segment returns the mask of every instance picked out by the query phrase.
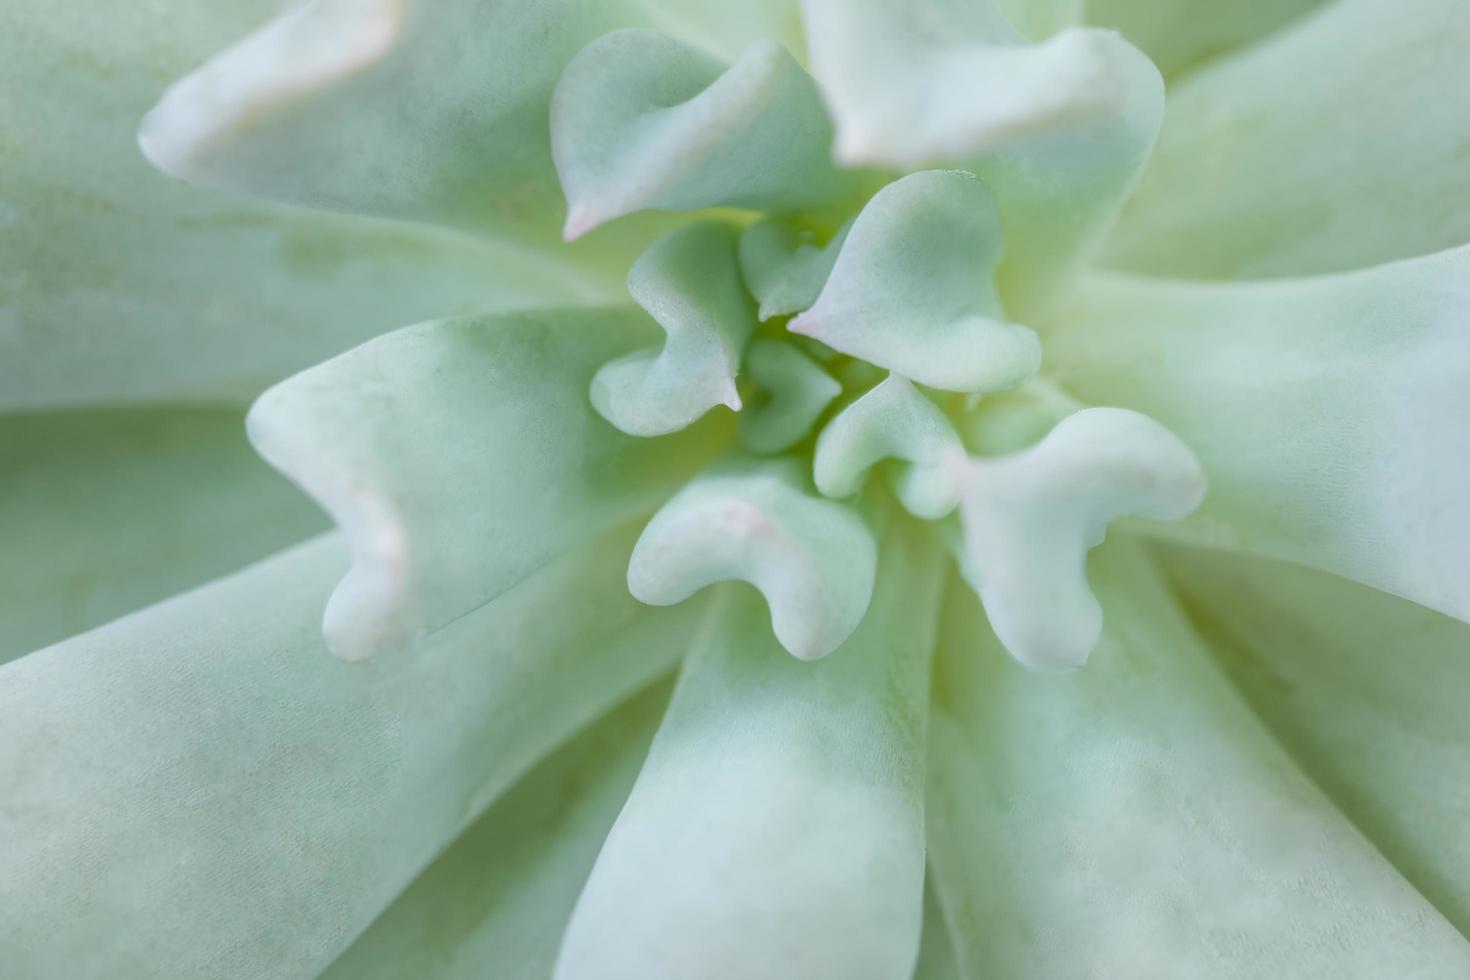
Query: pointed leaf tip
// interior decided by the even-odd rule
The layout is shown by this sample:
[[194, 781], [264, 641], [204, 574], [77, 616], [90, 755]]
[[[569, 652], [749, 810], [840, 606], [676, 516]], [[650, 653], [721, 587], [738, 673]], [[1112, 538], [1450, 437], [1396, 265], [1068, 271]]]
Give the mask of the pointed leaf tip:
[[719, 404], [738, 412], [743, 406], [735, 383], [742, 352], [754, 326], [754, 310], [741, 286], [736, 265], [734, 229], [718, 223], [703, 222], [684, 227], [656, 241], [637, 261], [628, 275], [628, 288], [635, 301], [663, 327], [667, 336], [662, 348], [644, 348], [605, 364], [591, 380], [590, 397], [596, 412], [617, 428], [633, 436], [657, 436], [684, 429]]

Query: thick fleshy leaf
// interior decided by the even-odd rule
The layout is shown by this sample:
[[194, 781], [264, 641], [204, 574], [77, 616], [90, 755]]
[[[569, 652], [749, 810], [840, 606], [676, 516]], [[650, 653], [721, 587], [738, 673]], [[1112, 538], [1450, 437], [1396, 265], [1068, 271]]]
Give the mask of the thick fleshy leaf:
[[628, 567], [628, 586], [634, 597], [654, 605], [675, 605], [716, 581], [745, 581], [755, 586], [766, 599], [775, 636], [792, 655], [807, 660], [826, 656], [846, 640], [864, 617], [872, 594], [878, 551], [870, 528], [856, 508], [823, 498], [810, 491], [800, 459], [755, 459], [735, 457], [720, 463], [694, 478], [656, 513], [639, 539]]
[[1453, 978], [1470, 973], [1470, 944], [1422, 898], [1292, 762], [1212, 662], [1137, 543], [1119, 541], [1100, 554], [1095, 580], [1109, 610], [1108, 633], [1088, 669], [1065, 676], [1032, 672], [1006, 660], [971, 598], [958, 588], [951, 590], [941, 638], [930, 749], [929, 843], [932, 878], [949, 918], [965, 978], [1240, 977]]
[[842, 385], [794, 345], [763, 337], [750, 345], [744, 364], [750, 382], [755, 386], [756, 396], [740, 415], [739, 436], [742, 447], [755, 454], [774, 454], [789, 449], [807, 437], [816, 422], [842, 391]]
[[892, 375], [847, 406], [822, 431], [817, 442], [813, 463], [814, 483], [824, 495], [840, 498], [857, 493], [872, 466], [890, 457], [903, 461], [893, 477], [895, 493], [910, 512], [927, 519], [939, 519], [955, 509], [966, 459], [963, 445], [945, 413], [902, 376]]
[[903, 4], [880, 0], [803, 0], [814, 73], [821, 82], [838, 129], [837, 156], [850, 161], [882, 163], [912, 169], [925, 165], [958, 164], [980, 175], [996, 190], [1007, 248], [998, 279], [1011, 313], [1024, 319], [1049, 300], [1054, 287], [1088, 258], [1111, 224], [1147, 159], [1163, 116], [1163, 81], [1147, 58], [1112, 32], [1070, 27], [1039, 45], [1028, 45], [1000, 14], [993, 0], [922, 0]]
[[543, 980], [550, 977], [562, 932], [608, 832], [628, 796], [668, 700], [668, 686], [660, 683], [592, 726], [532, 770], [434, 862], [322, 976], [322, 980], [485, 980]]
[[548, 243], [560, 196], [552, 164], [549, 121], [552, 92], [569, 60], [588, 42], [625, 25], [668, 26], [727, 54], [758, 38], [792, 34], [794, 14], [786, 4], [761, 1], [728, 11], [672, 0], [447, 0], [312, 0], [291, 5], [279, 18], [175, 84], [145, 121], [140, 135], [145, 152], [162, 169], [194, 181], [327, 208], [443, 222]]
[[1046, 342], [1049, 361], [1064, 385], [1088, 402], [1126, 405], [1156, 418], [1194, 450], [1204, 464], [1211, 494], [1194, 517], [1167, 530], [1201, 542], [1310, 564], [1399, 594], [1462, 619], [1470, 618], [1470, 513], [1464, 505], [1470, 490], [1470, 344], [1470, 247], [1366, 271], [1322, 278], [1249, 285], [1168, 283], [1118, 278], [1091, 279], [1058, 313]]
[[0, 9], [0, 130], [5, 134], [0, 166], [0, 411], [128, 403], [242, 403], [275, 381], [389, 329], [429, 317], [552, 301], [564, 303], [613, 295], [627, 266], [600, 286], [557, 265], [528, 262], [510, 250], [449, 234], [345, 217], [289, 214], [282, 209], [185, 188], [154, 173], [138, 154], [134, 128], [162, 83], [278, 5], [276, 0], [215, 4], [166, 0], [140, 5], [58, 5], [47, 0], [11, 0]]
[[9, 973], [19, 977], [315, 977], [472, 820], [539, 757], [672, 665], [686, 646], [698, 610], [649, 611], [628, 597], [619, 572], [632, 535], [622, 531], [554, 565], [431, 638], [417, 655], [350, 665], [328, 655], [318, 634], [318, 609], [344, 562], [339, 546], [320, 542], [0, 668], [0, 778], [7, 790], [0, 821], [0, 940]]
[[780, 219], [766, 218], [752, 224], [742, 233], [739, 244], [739, 260], [745, 285], [759, 304], [759, 316], [762, 321], [778, 316], [798, 313], [815, 303], [830, 273], [851, 225], [851, 221], [845, 222], [827, 242], [819, 246], [813, 233]]
[[1259, 714], [1301, 766], [1406, 877], [1463, 933], [1470, 934], [1470, 838], [1465, 834], [1470, 795], [1470, 626], [1406, 601], [1314, 570], [1194, 549], [1170, 548], [1164, 552], [1164, 565], [1181, 590], [1191, 619]]
[[1041, 352], [1033, 331], [1005, 321], [992, 280], [1003, 250], [995, 195], [971, 174], [961, 171], [926, 171], [904, 177], [883, 188], [868, 202], [851, 228], [815, 305], [789, 323], [789, 330], [816, 339], [833, 348], [937, 388], [955, 391], [991, 391], [1017, 386], [1037, 370]]
[[0, 417], [0, 662], [46, 646], [235, 569], [323, 530], [325, 522], [309, 502], [251, 452], [244, 435], [243, 410], [198, 408], [74, 412]]
[[535, 568], [585, 539], [651, 509], [732, 437], [714, 421], [675, 439], [649, 440], [624, 436], [595, 415], [586, 394], [595, 366], [656, 336], [656, 327], [637, 309], [550, 312], [430, 323], [397, 331], [284, 382], [263, 395], [248, 415], [250, 438], [262, 455], [315, 497], [345, 531], [353, 557], [353, 566], [327, 605], [323, 626], [330, 646], [342, 657], [356, 659], [403, 646], [488, 602]]
[[571, 61], [557, 86], [550, 109], [552, 150], [568, 209], [564, 235], [569, 241], [608, 221], [641, 210], [688, 211], [717, 206], [782, 211], [831, 203], [851, 188], [852, 181], [834, 168], [829, 154], [833, 133], [814, 82], [783, 47], [773, 41], [757, 41], [731, 66], [676, 39], [652, 31], [631, 29], [610, 33], [587, 46]]
[[[1470, 174], [1465, 165], [1470, 138], [1465, 121], [1470, 87], [1470, 11], [1462, 0], [1339, 0], [1269, 41], [1193, 75], [1172, 94], [1160, 144], [1108, 247], [1104, 261], [1127, 270], [1191, 278], [1229, 278], [1318, 274], [1368, 266], [1470, 243]], [[1210, 4], [1226, 11], [1234, 4]]]
[[548, 114], [552, 89], [571, 55], [590, 40], [638, 18], [624, 2], [452, 0], [312, 0], [291, 5], [278, 18], [173, 85], [143, 123], [140, 138], [144, 151], [160, 169], [197, 183], [226, 187], [312, 206], [439, 222], [551, 243], [559, 194], [550, 157]]
[[731, 227], [711, 222], [690, 224], [659, 239], [636, 262], [627, 276], [631, 297], [662, 326], [667, 336], [663, 345], [639, 349], [602, 366], [593, 377], [590, 389], [591, 404], [603, 418], [622, 431], [637, 436], [657, 436], [684, 429], [718, 404], [738, 411], [742, 405], [735, 383], [744, 346], [755, 325], [755, 313], [740, 281], [735, 253], [736, 231]]
[[924, 867], [923, 778], [930, 649], [942, 564], [919, 530], [907, 524], [885, 541], [879, 589], [867, 619], [840, 651], [819, 663], [801, 663], [787, 656], [765, 625], [757, 595], [742, 587], [724, 587], [691, 653], [647, 763], [598, 860], [571, 920], [555, 974], [558, 979], [741, 980], [757, 977], [840, 977], [846, 980], [908, 980], [919, 948]]
[[1125, 0], [1086, 0], [1086, 17], [1089, 22], [1117, 30], [1146, 53], [1165, 75], [1173, 76], [1287, 27], [1291, 22], [1323, 4], [1326, 0]]
[[1036, 445], [1006, 457], [973, 459], [959, 476], [960, 516], [964, 539], [961, 571], [980, 597], [996, 635], [1012, 656], [1031, 667], [1073, 669], [1084, 664], [1102, 632], [1103, 611], [1087, 583], [1086, 552], [1102, 542], [1109, 523], [1123, 515], [1175, 522], [1197, 508], [1206, 490], [1199, 462], [1180, 440], [1152, 419], [1127, 409], [1087, 408], [1066, 417]]
[[1105, 112], [1127, 95], [1115, 63], [1125, 46], [1110, 32], [1069, 28], [1046, 43], [1031, 45], [1007, 20], [994, 0], [922, 0], [904, 5], [872, 0], [802, 0], [813, 65], [838, 128], [835, 155], [845, 163], [877, 164], [902, 169], [967, 158]]

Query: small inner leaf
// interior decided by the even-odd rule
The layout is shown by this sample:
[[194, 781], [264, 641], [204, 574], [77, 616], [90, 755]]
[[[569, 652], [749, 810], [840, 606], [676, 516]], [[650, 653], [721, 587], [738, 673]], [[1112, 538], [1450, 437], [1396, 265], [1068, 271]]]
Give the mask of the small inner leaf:
[[1019, 385], [1036, 372], [1040, 362], [1040, 345], [1031, 329], [1004, 321], [993, 275], [1003, 252], [996, 200], [984, 183], [965, 171], [923, 171], [890, 183], [871, 199], [855, 221], [816, 304], [788, 325], [793, 332], [816, 338], [831, 347], [939, 389], [963, 392], [1004, 390]]
[[1074, 668], [1082, 665], [1101, 634], [1102, 611], [1086, 580], [1086, 551], [1102, 542], [1108, 522], [1125, 514], [1175, 521], [1194, 511], [1204, 496], [1204, 477], [1197, 458], [1177, 437], [1145, 415], [1119, 408], [1088, 408], [1066, 417], [1036, 446], [1008, 456], [970, 461], [959, 510], [965, 538], [960, 568], [980, 597], [997, 636], [1015, 658], [1033, 667]]
[[950, 513], [958, 503], [959, 475], [965, 464], [964, 446], [941, 410], [902, 376], [892, 375], [848, 406], [825, 427], [818, 439], [814, 462], [814, 482], [824, 495], [841, 498], [857, 492], [869, 468], [888, 456], [906, 461], [893, 477], [895, 493], [908, 511], [921, 518], [938, 519]]
[[761, 460], [735, 457], [694, 478], [657, 513], [645, 529], [629, 559], [628, 585], [635, 598], [653, 605], [675, 605], [711, 583], [737, 580], [752, 583], [766, 598], [776, 639], [794, 656], [808, 660], [824, 657], [842, 643], [861, 622], [871, 596], [876, 565], [876, 546], [872, 532], [853, 507], [817, 496], [808, 490], [797, 459]]
[[584, 48], [567, 67], [553, 97], [551, 123], [553, 157], [569, 207], [564, 234], [568, 241], [607, 221], [643, 209], [685, 211], [720, 205], [765, 210], [786, 210], [828, 203], [842, 196], [852, 183], [830, 160], [832, 130], [815, 84], [781, 45], [766, 40], [753, 43], [733, 66], [658, 32], [632, 29], [610, 33]]
[[852, 223], [847, 221], [825, 245], [818, 246], [813, 235], [780, 220], [767, 218], [752, 225], [741, 235], [738, 251], [742, 275], [747, 287], [759, 304], [759, 317], [763, 321], [779, 316], [797, 313], [814, 305], [831, 271]]
[[605, 364], [594, 376], [590, 389], [592, 403], [598, 413], [623, 432], [640, 436], [658, 436], [683, 429], [720, 403], [738, 412], [742, 405], [735, 383], [741, 354], [755, 323], [751, 304], [740, 283], [735, 262], [735, 232], [728, 226], [707, 222], [684, 226], [655, 242], [635, 263], [628, 276], [629, 293], [667, 332], [664, 347], [643, 348]]

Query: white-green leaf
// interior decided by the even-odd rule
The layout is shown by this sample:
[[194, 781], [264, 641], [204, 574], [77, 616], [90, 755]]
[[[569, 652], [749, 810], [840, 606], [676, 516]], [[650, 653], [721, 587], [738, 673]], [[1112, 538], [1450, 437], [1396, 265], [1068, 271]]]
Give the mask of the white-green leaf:
[[755, 325], [755, 312], [739, 278], [735, 251], [736, 233], [732, 227], [711, 222], [692, 223], [659, 239], [639, 258], [628, 274], [628, 289], [634, 300], [657, 321], [667, 334], [664, 345], [638, 349], [604, 365], [594, 374], [590, 389], [591, 404], [603, 418], [622, 431], [635, 436], [659, 436], [684, 429], [719, 404], [738, 411], [742, 404], [735, 383], [744, 347]]
[[974, 601], [959, 589], [951, 591], [939, 648], [930, 747], [929, 843], [932, 878], [949, 918], [965, 978], [1181, 977], [1238, 980], [1243, 977], [1328, 977], [1350, 980], [1407, 977], [1446, 980], [1470, 974], [1470, 943], [1426, 902], [1296, 766], [1212, 662], [1137, 544], [1118, 539], [1100, 553], [1095, 580], [1109, 612], [1107, 636], [1086, 670], [1064, 675], [1032, 672], [1009, 661], [991, 637]]
[[140, 138], [145, 153], [159, 168], [186, 179], [320, 207], [433, 221], [550, 241], [558, 193], [550, 156], [548, 116], [551, 92], [566, 63], [583, 44], [628, 22], [629, 6], [620, 2], [493, 0], [313, 0], [291, 5], [273, 21], [174, 84], [143, 123]]
[[825, 657], [846, 640], [864, 617], [872, 595], [878, 553], [872, 531], [856, 508], [812, 493], [798, 458], [762, 459], [732, 457], [696, 476], [658, 511], [642, 533], [628, 566], [628, 586], [634, 597], [654, 605], [675, 605], [714, 582], [747, 581], [762, 593], [770, 609], [769, 619], [776, 638], [795, 657], [806, 660]]
[[556, 262], [532, 261], [514, 250], [440, 232], [341, 216], [303, 214], [181, 185], [154, 172], [137, 152], [136, 124], [166, 81], [270, 12], [278, 0], [208, 4], [182, 0], [151, 0], [147, 5], [58, 5], [47, 0], [10, 0], [0, 10], [0, 187], [0, 411], [38, 411], [61, 407], [159, 403], [242, 404], [273, 382], [391, 328], [433, 317], [552, 301], [564, 303], [611, 297], [627, 267], [598, 284]]
[[815, 305], [790, 322], [788, 329], [932, 387], [955, 391], [987, 391], [1015, 387], [1036, 371], [1041, 350], [1032, 330], [1005, 321], [993, 279], [1003, 248], [995, 197], [983, 183], [964, 171], [924, 171], [900, 179], [883, 188], [868, 202], [852, 226]]
[[556, 563], [501, 598], [433, 636], [417, 654], [350, 665], [328, 654], [317, 631], [318, 610], [345, 561], [335, 542], [313, 543], [234, 576], [0, 668], [0, 782], [6, 787], [0, 834], [0, 943], [13, 976], [155, 980], [162, 977], [298, 978], [317, 975], [426, 865], [538, 758], [671, 666], [685, 648], [698, 610], [650, 611], [627, 596], [620, 569], [632, 537], [624, 530]]
[[397, 331], [284, 382], [263, 395], [249, 413], [250, 437], [262, 455], [315, 497], [346, 533], [354, 565], [327, 605], [323, 626], [332, 649], [351, 660], [400, 647], [488, 602], [535, 568], [589, 537], [652, 509], [734, 435], [715, 421], [673, 439], [648, 440], [625, 436], [595, 415], [586, 393], [596, 366], [657, 336], [655, 326], [637, 309], [548, 312], [430, 323]]
[[798, 313], [815, 303], [830, 273], [851, 225], [851, 220], [845, 223], [820, 247], [814, 233], [777, 218], [765, 218], [750, 225], [741, 235], [738, 251], [741, 270], [746, 287], [759, 304], [759, 316], [762, 321], [778, 316]]
[[891, 456], [901, 461], [892, 479], [896, 495], [911, 513], [930, 520], [944, 517], [956, 507], [966, 462], [963, 444], [943, 411], [902, 376], [892, 375], [847, 406], [823, 428], [816, 445], [813, 461], [814, 483], [823, 494], [841, 499], [859, 491], [872, 467]]
[[875, 0], [802, 0], [814, 70], [837, 125], [836, 157], [845, 163], [875, 164], [905, 169], [966, 158], [1104, 113], [1128, 95], [1115, 63], [1127, 47], [1107, 31], [1068, 29], [1045, 43], [1031, 45], [1007, 20], [994, 0], [916, 0], [905, 5]]
[[633, 792], [605, 845], [572, 917], [555, 976], [560, 980], [742, 980], [780, 977], [909, 980], [919, 947], [924, 869], [923, 794], [929, 658], [941, 565], [920, 532], [908, 525], [885, 541], [878, 594], [860, 630], [836, 654], [816, 664], [789, 658], [767, 628], [755, 593], [743, 587], [724, 587], [691, 652], [667, 715]]
[[326, 523], [306, 499], [251, 452], [244, 434], [243, 409], [139, 409], [0, 416], [0, 662], [51, 644], [226, 573], [321, 531]]
[[1093, 278], [1060, 309], [1046, 334], [1048, 358], [1063, 384], [1086, 401], [1131, 407], [1158, 420], [1199, 455], [1211, 492], [1193, 519], [1163, 529], [1192, 540], [1309, 564], [1397, 593], [1462, 619], [1470, 618], [1470, 512], [1464, 505], [1470, 490], [1470, 344], [1470, 247], [1338, 276], [1247, 285], [1169, 283], [1119, 278]]
[[1082, 667], [1102, 632], [1104, 612], [1087, 583], [1086, 552], [1102, 542], [1109, 524], [1123, 515], [1175, 522], [1197, 508], [1206, 490], [1198, 461], [1186, 445], [1153, 419], [1122, 408], [1086, 408], [1061, 420], [1038, 444], [1005, 457], [972, 459], [958, 479], [964, 546], [960, 569], [981, 599], [993, 631], [1011, 655], [1028, 666], [1057, 669]]
[[480, 980], [503, 977], [512, 980], [543, 980], [550, 976], [562, 933], [602, 844], [628, 796], [668, 700], [668, 685], [658, 684], [587, 729], [532, 770], [432, 864], [322, 976], [322, 980]]
[[1112, 32], [1068, 27], [1041, 44], [1028, 44], [1003, 18], [994, 0], [916, 0], [902, 4], [879, 0], [803, 0], [812, 62], [838, 129], [836, 155], [848, 161], [884, 163], [906, 169], [955, 163], [982, 176], [996, 191], [1007, 247], [998, 279], [1011, 313], [1023, 319], [1050, 300], [1054, 288], [1090, 257], [1141, 172], [1162, 121], [1164, 95], [1161, 77], [1145, 56]]
[[756, 42], [732, 66], [678, 40], [652, 31], [629, 29], [606, 35], [583, 49], [570, 63], [557, 86], [551, 108], [552, 150], [568, 209], [564, 235], [569, 241], [608, 221], [641, 210], [689, 211], [718, 205], [778, 211], [830, 203], [851, 188], [851, 180], [835, 169], [830, 158], [832, 131], [814, 82], [783, 47], [773, 41]]
[[1294, 758], [1376, 846], [1460, 932], [1470, 934], [1470, 839], [1465, 832], [1470, 792], [1470, 626], [1401, 599], [1301, 566], [1185, 548], [1167, 548], [1164, 563], [1184, 596], [1192, 621], [1255, 709]]
[[1365, 267], [1470, 243], [1470, 182], [1467, 171], [1466, 91], [1470, 91], [1470, 11], [1462, 0], [1338, 0], [1276, 37], [1188, 77], [1171, 95], [1162, 136], [1144, 179], [1126, 209], [1103, 258], [1120, 269], [1188, 278], [1229, 278], [1306, 275]]

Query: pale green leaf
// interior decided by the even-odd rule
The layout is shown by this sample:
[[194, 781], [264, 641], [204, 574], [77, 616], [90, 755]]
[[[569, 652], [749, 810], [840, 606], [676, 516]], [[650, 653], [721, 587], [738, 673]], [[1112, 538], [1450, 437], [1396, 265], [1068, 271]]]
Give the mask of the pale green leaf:
[[[1470, 7], [1462, 0], [1340, 0], [1271, 39], [1190, 77], [1172, 93], [1159, 146], [1103, 257], [1108, 264], [1133, 271], [1191, 278], [1230, 278], [1301, 275], [1361, 268], [1470, 242], [1470, 130], [1465, 121], [1470, 105]], [[1234, 4], [1210, 4], [1226, 11]]]
[[743, 581], [753, 585], [765, 596], [775, 637], [793, 656], [806, 660], [823, 658], [849, 638], [867, 611], [873, 588], [878, 549], [871, 529], [856, 507], [823, 498], [811, 490], [800, 458], [759, 459], [735, 456], [719, 463], [695, 477], [658, 511], [641, 535], [628, 566], [628, 586], [637, 599], [655, 605], [673, 605], [716, 582]]
[[682, 430], [719, 404], [738, 411], [742, 405], [735, 383], [744, 347], [755, 325], [755, 310], [740, 281], [735, 253], [736, 233], [732, 227], [712, 222], [691, 223], [662, 237], [641, 255], [628, 274], [628, 289], [634, 300], [665, 330], [665, 343], [626, 354], [600, 367], [591, 381], [590, 399], [598, 414], [621, 431], [638, 436], [656, 436]]
[[1164, 564], [1182, 592], [1190, 617], [1249, 701], [1297, 761], [1387, 857], [1463, 933], [1470, 934], [1470, 839], [1465, 832], [1470, 796], [1470, 627], [1393, 596], [1313, 570], [1251, 558], [1169, 547]]
[[1159, 529], [1196, 541], [1310, 564], [1401, 595], [1462, 619], [1470, 618], [1470, 511], [1464, 506], [1470, 489], [1470, 344], [1470, 247], [1365, 271], [1321, 278], [1241, 285], [1173, 283], [1110, 277], [1092, 279], [1058, 310], [1046, 340], [1047, 357], [1065, 386], [1088, 402], [1128, 406], [1157, 419], [1194, 451], [1203, 464], [1211, 492], [1189, 521]]
[[920, 0], [902, 5], [876, 0], [802, 0], [814, 70], [837, 125], [836, 157], [846, 163], [867, 163], [908, 169], [967, 157], [1106, 111], [1124, 96], [1114, 63], [1120, 47], [1107, 32], [1071, 28], [1044, 44], [1028, 44], [993, 0]]
[[[796, 29], [794, 5], [776, 0], [745, 3], [732, 8], [670, 0], [313, 0], [291, 4], [279, 17], [172, 86], [141, 128], [144, 150], [161, 168], [184, 178], [318, 207], [438, 222], [552, 247], [560, 195], [551, 159], [550, 110], [552, 92], [569, 61], [584, 45], [618, 28], [644, 26], [672, 30], [729, 57], [759, 38], [791, 39]], [[592, 240], [572, 252], [585, 266], [614, 267], [641, 236], [634, 227]]]
[[[568, 61], [585, 43], [643, 17], [636, 4], [598, 0], [449, 0], [312, 0], [292, 5], [273, 21], [174, 84], [143, 122], [139, 137], [145, 152], [160, 169], [191, 181], [329, 209], [438, 222], [553, 248], [560, 195], [551, 161], [549, 119], [551, 92]], [[614, 264], [621, 242], [597, 241], [576, 253], [589, 263]]]
[[762, 321], [778, 316], [798, 313], [815, 303], [833, 267], [851, 224], [848, 220], [824, 244], [818, 245], [816, 234], [781, 219], [765, 218], [750, 225], [741, 235], [738, 252], [741, 271], [746, 287], [759, 304], [759, 316]]
[[56, 642], [231, 571], [323, 530], [326, 521], [298, 492], [252, 453], [244, 435], [243, 410], [197, 408], [68, 412], [0, 417], [0, 662]]
[[1205, 489], [1199, 461], [1178, 438], [1150, 418], [1122, 408], [1086, 408], [1064, 418], [1036, 445], [1007, 456], [972, 459], [957, 478], [964, 549], [959, 568], [981, 599], [994, 633], [1012, 656], [1028, 666], [1055, 669], [1082, 667], [1102, 632], [1103, 611], [1087, 583], [1086, 552], [1102, 542], [1109, 524], [1119, 517], [1134, 515], [1157, 521], [1176, 521], [1197, 508]]
[[329, 655], [318, 632], [319, 608], [345, 561], [335, 541], [313, 543], [229, 578], [0, 668], [0, 778], [7, 792], [0, 821], [0, 942], [9, 975], [30, 978], [157, 980], [162, 977], [315, 977], [449, 843], [537, 759], [671, 666], [684, 649], [699, 608], [651, 611], [628, 597], [620, 571], [632, 537], [625, 530], [550, 566], [514, 590], [430, 638], [418, 653], [351, 665]]
[[1029, 44], [1003, 18], [995, 0], [918, 0], [901, 4], [879, 0], [803, 0], [812, 62], [837, 127], [836, 155], [844, 161], [881, 163], [906, 169], [955, 163], [982, 176], [996, 191], [1007, 246], [999, 281], [1012, 315], [1024, 319], [1049, 300], [1056, 285], [1090, 257], [1143, 168], [1163, 117], [1163, 83], [1149, 59], [1112, 32], [1069, 27], [1040, 44]]
[[554, 93], [551, 108], [552, 152], [568, 208], [564, 234], [569, 241], [608, 221], [640, 210], [691, 211], [718, 205], [763, 210], [785, 210], [829, 204], [851, 189], [854, 182], [834, 167], [829, 153], [833, 134], [815, 84], [786, 49], [771, 40], [756, 42], [732, 66], [673, 38], [651, 31], [630, 29], [608, 34], [583, 49], [568, 65]]
[[626, 437], [594, 414], [586, 392], [596, 366], [657, 336], [655, 326], [637, 309], [554, 311], [430, 323], [397, 331], [284, 382], [263, 395], [248, 415], [250, 438], [262, 455], [315, 497], [346, 533], [354, 565], [327, 605], [323, 626], [333, 650], [352, 660], [403, 646], [489, 601], [546, 561], [589, 537], [652, 509], [734, 435], [716, 419], [676, 438], [651, 440]]
[[995, 197], [983, 183], [964, 171], [926, 171], [906, 176], [886, 186], [865, 205], [842, 244], [838, 257], [815, 304], [790, 322], [788, 329], [924, 384], [951, 391], [986, 391], [1015, 387], [1036, 371], [1041, 356], [1036, 337], [1030, 329], [1006, 322], [992, 281], [1003, 250]]
[[606, 836], [628, 796], [668, 700], [668, 685], [659, 684], [590, 727], [531, 771], [433, 863], [322, 976], [322, 980], [479, 980], [504, 977], [508, 980], [544, 980], [550, 976], [563, 930]]
[[277, 4], [270, 0], [221, 4], [160, 0], [141, 5], [59, 5], [48, 0], [14, 0], [0, 7], [0, 228], [0, 410], [40, 410], [81, 405], [244, 402], [274, 381], [388, 329], [438, 315], [608, 296], [617, 279], [600, 286], [556, 263], [530, 261], [514, 251], [444, 233], [345, 217], [288, 214], [284, 209], [184, 187], [153, 172], [137, 151], [135, 125], [166, 80], [238, 33]]
[[953, 588], [941, 632], [930, 743], [929, 864], [967, 980], [1141, 977], [1238, 979], [1244, 977], [1452, 980], [1470, 973], [1470, 944], [1423, 899], [1293, 763], [1209, 658], [1138, 544], [1118, 539], [1099, 553], [1095, 579], [1107, 613], [1107, 635], [1086, 670], [1066, 675], [1035, 673], [1010, 662], [996, 646], [972, 598]]
[[844, 980], [908, 980], [918, 954], [923, 874], [923, 757], [928, 699], [928, 667], [941, 564], [918, 530], [908, 525], [885, 541], [878, 594], [861, 628], [838, 652], [816, 664], [789, 657], [766, 627], [757, 596], [748, 588], [725, 587], [700, 632], [643, 772], [606, 843], [572, 917], [555, 975], [562, 980], [746, 980], [757, 977], [840, 977]]
[[872, 467], [891, 457], [900, 461], [891, 478], [897, 497], [912, 514], [929, 519], [940, 519], [952, 511], [958, 502], [961, 475], [965, 464], [964, 447], [944, 412], [901, 375], [892, 375], [847, 406], [824, 427], [817, 440], [813, 461], [814, 483], [823, 494], [840, 499], [858, 492]]

